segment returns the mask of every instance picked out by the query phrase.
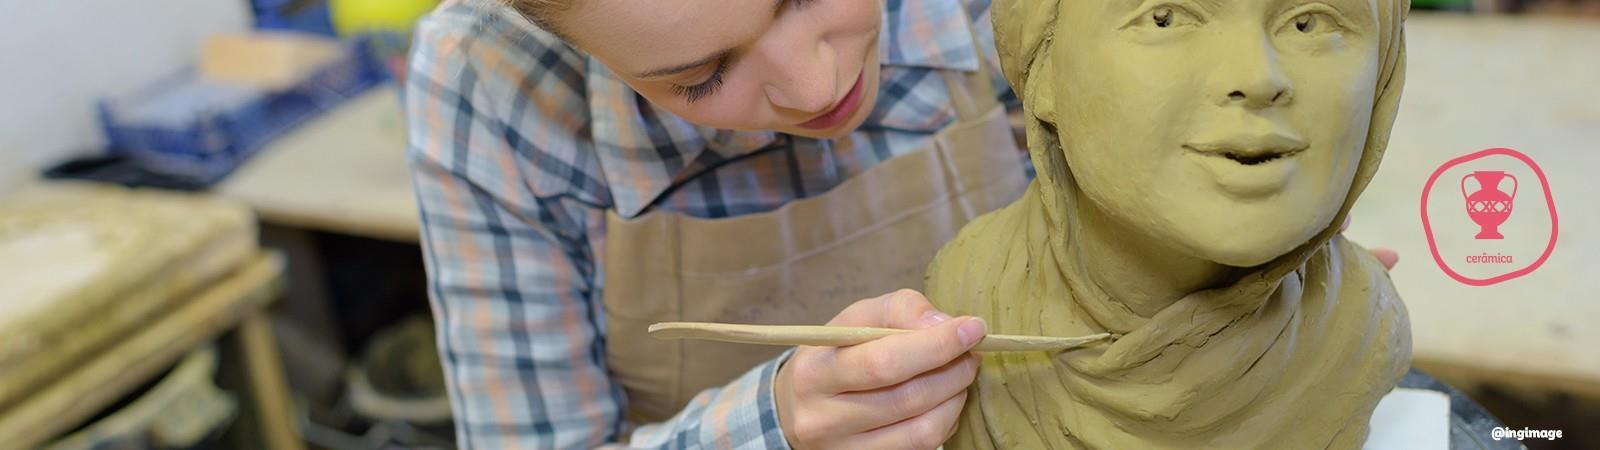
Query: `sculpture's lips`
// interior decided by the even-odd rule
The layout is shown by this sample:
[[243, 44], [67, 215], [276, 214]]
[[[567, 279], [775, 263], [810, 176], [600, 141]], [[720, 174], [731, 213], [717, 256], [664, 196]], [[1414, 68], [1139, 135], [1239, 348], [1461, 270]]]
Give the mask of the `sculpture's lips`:
[[1193, 152], [1211, 156], [1220, 156], [1244, 165], [1254, 165], [1268, 162], [1281, 158], [1291, 157], [1305, 150], [1308, 146], [1301, 138], [1285, 133], [1271, 133], [1257, 136], [1245, 135], [1235, 135], [1201, 141], [1196, 143], [1184, 144], [1184, 148]]
[[1281, 191], [1298, 169], [1298, 155], [1309, 148], [1304, 141], [1292, 135], [1280, 133], [1261, 135], [1239, 135], [1207, 140], [1183, 145], [1187, 155], [1211, 174], [1217, 185], [1225, 192], [1239, 198], [1260, 198]]

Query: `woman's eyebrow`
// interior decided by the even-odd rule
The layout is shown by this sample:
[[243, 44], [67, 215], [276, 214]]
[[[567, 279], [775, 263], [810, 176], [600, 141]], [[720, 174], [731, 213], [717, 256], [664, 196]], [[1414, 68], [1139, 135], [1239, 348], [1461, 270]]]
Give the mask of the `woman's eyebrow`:
[[730, 48], [718, 51], [708, 56], [696, 60], [692, 62], [650, 70], [636, 75], [635, 78], [656, 78], [679, 74], [700, 67], [719, 61], [729, 55], [734, 50]]
[[[728, 56], [733, 52], [734, 48], [725, 48], [692, 62], [649, 70], [635, 75], [635, 78], [656, 78], [679, 74], [709, 64], [720, 61]], [[776, 15], [789, 0], [773, 0], [771, 8], [771, 14]]]

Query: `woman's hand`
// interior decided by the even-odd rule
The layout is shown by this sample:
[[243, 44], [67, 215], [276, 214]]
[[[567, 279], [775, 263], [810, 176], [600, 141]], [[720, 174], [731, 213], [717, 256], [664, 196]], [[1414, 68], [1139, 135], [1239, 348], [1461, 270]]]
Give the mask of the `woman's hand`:
[[1394, 250], [1386, 248], [1374, 248], [1369, 250], [1380, 262], [1386, 269], [1392, 269], [1398, 261], [1399, 257], [1398, 253]]
[[[1368, 251], [1388, 270], [1392, 269], [1397, 264], [1399, 257], [1398, 252], [1392, 249], [1386, 248], [1373, 248]], [[1342, 233], [1347, 230], [1351, 222], [1351, 218], [1347, 214], [1338, 232]]]
[[936, 310], [922, 294], [911, 290], [902, 290], [879, 297], [856, 302], [834, 317], [827, 325], [910, 329], [918, 330], [848, 347], [799, 347], [778, 371], [774, 387], [779, 420], [786, 439], [795, 449], [840, 448], [937, 448], [954, 433], [959, 415], [967, 396], [967, 388], [973, 381], [980, 361], [969, 349], [986, 334], [984, 321], [973, 317], [953, 318]]

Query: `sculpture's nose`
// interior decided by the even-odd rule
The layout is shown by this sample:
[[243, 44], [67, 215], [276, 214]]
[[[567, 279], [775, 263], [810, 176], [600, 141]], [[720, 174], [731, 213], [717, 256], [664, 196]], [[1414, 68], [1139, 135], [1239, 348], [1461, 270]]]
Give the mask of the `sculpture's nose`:
[[1233, 46], [1227, 51], [1217, 53], [1222, 55], [1215, 73], [1212, 88], [1219, 106], [1239, 105], [1251, 109], [1258, 109], [1289, 104], [1293, 98], [1292, 84], [1284, 72], [1276, 50], [1269, 37], [1258, 31], [1227, 41], [1244, 45]]

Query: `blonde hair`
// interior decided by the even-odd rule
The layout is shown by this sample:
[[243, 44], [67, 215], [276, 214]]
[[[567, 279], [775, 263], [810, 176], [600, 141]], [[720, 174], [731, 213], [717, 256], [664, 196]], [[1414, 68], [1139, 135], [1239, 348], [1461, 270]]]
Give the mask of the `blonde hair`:
[[571, 42], [564, 34], [558, 31], [554, 18], [556, 13], [563, 12], [572, 8], [576, 0], [502, 0], [515, 11], [541, 28], [554, 34], [566, 41]]

